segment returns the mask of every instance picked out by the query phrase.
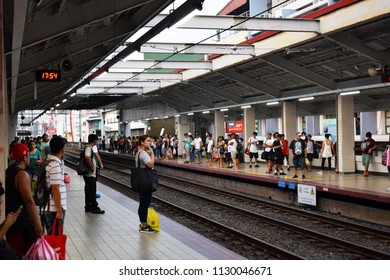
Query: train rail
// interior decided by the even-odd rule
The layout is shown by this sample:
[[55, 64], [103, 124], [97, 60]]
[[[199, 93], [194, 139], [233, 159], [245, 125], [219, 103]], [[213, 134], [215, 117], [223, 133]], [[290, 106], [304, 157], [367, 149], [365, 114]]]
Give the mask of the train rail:
[[[378, 247], [389, 247], [390, 241], [388, 232], [328, 217], [300, 209], [258, 199], [234, 192], [196, 184], [165, 176], [160, 176], [160, 183], [163, 187], [164, 192], [159, 192], [154, 196], [163, 202], [159, 203], [169, 203], [164, 197], [182, 196], [175, 201], [188, 200], [187, 204], [180, 206], [174, 205], [169, 208], [178, 207], [175, 211], [180, 214], [171, 214], [189, 217], [195, 213], [196, 209], [188, 210], [190, 204], [205, 205], [210, 208], [209, 214], [205, 215], [205, 211], [198, 211], [198, 219], [202, 219], [202, 216], [212, 216], [210, 213], [220, 213], [224, 216], [229, 215], [230, 220], [250, 220], [252, 225], [247, 228], [271, 229], [276, 232], [283, 231], [288, 236], [293, 237], [296, 246], [311, 246], [331, 253], [330, 259], [390, 259], [390, 254], [384, 250], [378, 250], [334, 237], [319, 231], [324, 228], [332, 228], [339, 232], [344, 231], [343, 235], [363, 235], [371, 240], [380, 239]], [[311, 224], [307, 228], [284, 221], [278, 217], [272, 218], [259, 212], [265, 211], [276, 213], [280, 216], [295, 216], [296, 220]], [[121, 170], [116, 163], [110, 163], [116, 165], [112, 168], [124, 176], [129, 176], [129, 167], [123, 167], [126, 171]], [[230, 231], [240, 232], [240, 228], [231, 226], [222, 230], [227, 236], [231, 236]], [[214, 218], [213, 228], [220, 227], [223, 223], [226, 227], [226, 221], [219, 221]], [[258, 240], [263, 238], [262, 234], [256, 235], [256, 230], [250, 234]], [[105, 160], [106, 169], [110, 168], [110, 164]], [[284, 250], [291, 252], [291, 248]], [[209, 228], [212, 222], [208, 221]], [[251, 252], [248, 257], [254, 256]], [[270, 242], [265, 242], [271, 247]], [[301, 254], [294, 252], [296, 256]]]

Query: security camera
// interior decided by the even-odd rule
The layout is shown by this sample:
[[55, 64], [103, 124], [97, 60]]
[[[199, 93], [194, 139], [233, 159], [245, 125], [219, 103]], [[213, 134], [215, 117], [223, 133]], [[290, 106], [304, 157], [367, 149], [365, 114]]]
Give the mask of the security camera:
[[372, 77], [376, 76], [377, 75], [379, 70], [381, 69], [379, 68], [378, 68], [375, 66], [370, 66], [368, 69], [368, 74]]

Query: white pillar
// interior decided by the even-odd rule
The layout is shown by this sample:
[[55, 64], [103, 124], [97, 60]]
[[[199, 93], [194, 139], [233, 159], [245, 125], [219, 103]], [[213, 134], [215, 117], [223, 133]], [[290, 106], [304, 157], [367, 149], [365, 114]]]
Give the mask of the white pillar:
[[338, 96], [337, 103], [337, 152], [338, 156], [339, 172], [344, 173], [350, 173], [355, 172], [355, 163], [354, 140], [354, 100], [353, 96]]
[[224, 116], [224, 112], [218, 111], [217, 109], [214, 114], [214, 129], [213, 140], [215, 141], [217, 140], [219, 136], [225, 136]]
[[290, 143], [294, 138], [295, 140], [295, 134], [297, 130], [297, 122], [296, 109], [296, 105], [295, 101], [289, 101], [287, 102], [283, 102], [282, 107], [283, 128], [283, 134], [285, 134], [285, 139], [289, 141]]
[[[244, 109], [244, 130], [243, 138], [244, 140], [243, 145], [244, 149], [247, 145], [247, 142], [250, 137], [252, 136], [254, 131], [256, 131], [255, 128], [255, 108], [251, 107], [252, 108], [248, 108]], [[249, 156], [245, 154], [244, 159], [245, 163], [249, 161]]]
[[186, 115], [182, 115], [179, 117], [175, 117], [175, 130], [177, 131], [178, 147], [178, 155], [181, 157], [184, 146], [184, 133], [186, 133], [190, 132], [190, 126], [187, 122], [187, 117]]

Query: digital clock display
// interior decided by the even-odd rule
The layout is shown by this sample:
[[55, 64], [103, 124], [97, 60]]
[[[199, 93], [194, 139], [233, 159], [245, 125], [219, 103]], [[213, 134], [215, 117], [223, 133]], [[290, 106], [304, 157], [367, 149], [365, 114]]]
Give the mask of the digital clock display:
[[39, 82], [60, 82], [61, 80], [61, 70], [36, 70], [36, 81]]

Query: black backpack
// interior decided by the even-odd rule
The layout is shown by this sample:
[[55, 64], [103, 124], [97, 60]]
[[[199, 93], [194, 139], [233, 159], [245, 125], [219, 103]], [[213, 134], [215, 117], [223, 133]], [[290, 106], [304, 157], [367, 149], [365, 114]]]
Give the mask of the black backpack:
[[[85, 148], [84, 150], [80, 152], [80, 156], [76, 171], [77, 171], [78, 175], [85, 175], [89, 173], [90, 171], [90, 170], [85, 158]], [[93, 158], [93, 152], [92, 150], [91, 157], [91, 161]]]
[[46, 158], [43, 162], [42, 164], [37, 165], [37, 167], [35, 172], [32, 186], [33, 188], [33, 198], [36, 205], [40, 207], [40, 211], [46, 207], [49, 204], [51, 192], [51, 186], [48, 185], [46, 181], [46, 166], [51, 162], [56, 160], [52, 159], [48, 159]]
[[236, 152], [240, 152], [239, 153], [243, 151], [243, 147], [241, 143], [242, 142], [238, 142], [236, 150], [238, 151]]

